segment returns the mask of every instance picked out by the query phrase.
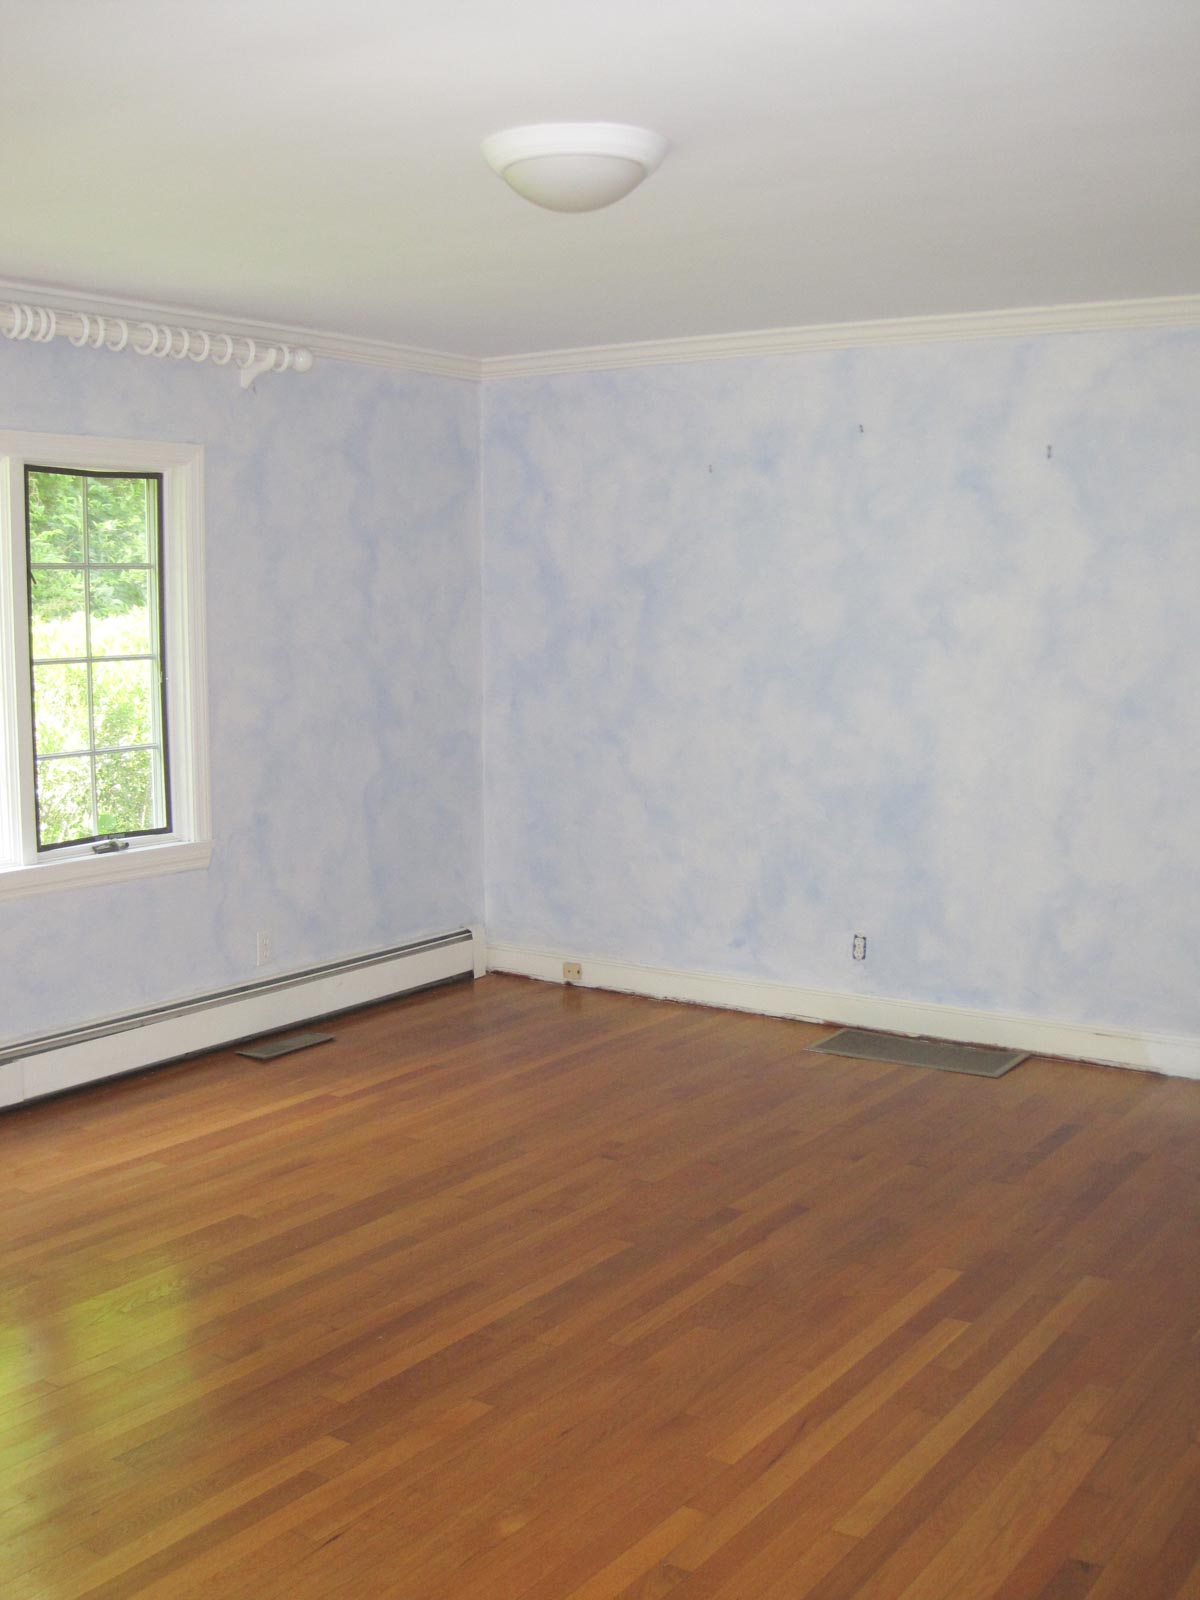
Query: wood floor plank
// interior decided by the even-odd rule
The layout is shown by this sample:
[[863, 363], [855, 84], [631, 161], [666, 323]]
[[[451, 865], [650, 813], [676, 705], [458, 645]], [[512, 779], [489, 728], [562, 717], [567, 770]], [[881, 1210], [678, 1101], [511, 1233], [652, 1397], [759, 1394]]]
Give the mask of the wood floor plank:
[[1200, 1600], [1200, 1170], [1200, 1084], [1034, 1058], [993, 1082], [813, 1054], [827, 1028], [491, 976], [339, 1018], [323, 1051], [254, 1065], [226, 1052], [0, 1115], [0, 1590], [6, 1600], [749, 1600]]
[[1003, 1360], [924, 1436], [920, 1444], [873, 1486], [848, 1516], [839, 1519], [837, 1531], [859, 1539], [867, 1534], [986, 1413], [1011, 1386], [1087, 1308], [1105, 1287], [1099, 1280], [1083, 1279], [1046, 1318], [1009, 1351]]
[[879, 1346], [916, 1314], [935, 1300], [960, 1276], [951, 1269], [939, 1268], [908, 1294], [896, 1302], [833, 1355], [731, 1434], [713, 1453], [718, 1459], [733, 1465], [756, 1445], [805, 1408], [834, 1382], [852, 1370], [862, 1358]]

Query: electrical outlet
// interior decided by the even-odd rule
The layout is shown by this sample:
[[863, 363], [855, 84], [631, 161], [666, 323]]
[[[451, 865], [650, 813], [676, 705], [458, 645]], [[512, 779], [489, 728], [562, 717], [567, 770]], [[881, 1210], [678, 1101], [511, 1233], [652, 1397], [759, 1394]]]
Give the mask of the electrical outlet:
[[856, 961], [865, 961], [867, 949], [867, 940], [865, 935], [861, 934], [857, 934], [853, 936], [852, 953], [852, 958]]
[[266, 931], [259, 931], [257, 935], [256, 954], [256, 966], [262, 967], [271, 963], [274, 958], [272, 935]]
[[564, 983], [580, 982], [582, 978], [582, 967], [580, 962], [564, 961], [562, 969]]

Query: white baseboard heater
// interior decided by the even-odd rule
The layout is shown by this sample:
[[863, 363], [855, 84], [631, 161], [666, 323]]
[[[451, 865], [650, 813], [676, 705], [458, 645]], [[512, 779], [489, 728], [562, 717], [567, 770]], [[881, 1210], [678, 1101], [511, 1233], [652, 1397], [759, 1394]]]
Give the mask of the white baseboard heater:
[[203, 1051], [220, 1048], [248, 1038], [483, 971], [484, 945], [481, 932], [463, 930], [329, 963], [16, 1042], [0, 1047], [0, 1107], [9, 1106]]

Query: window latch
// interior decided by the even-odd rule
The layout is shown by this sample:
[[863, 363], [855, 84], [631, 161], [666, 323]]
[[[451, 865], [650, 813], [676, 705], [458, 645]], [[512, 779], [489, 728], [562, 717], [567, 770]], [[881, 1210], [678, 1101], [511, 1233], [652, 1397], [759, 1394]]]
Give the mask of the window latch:
[[92, 852], [98, 854], [111, 853], [129, 849], [129, 842], [125, 839], [110, 838], [92, 845]]

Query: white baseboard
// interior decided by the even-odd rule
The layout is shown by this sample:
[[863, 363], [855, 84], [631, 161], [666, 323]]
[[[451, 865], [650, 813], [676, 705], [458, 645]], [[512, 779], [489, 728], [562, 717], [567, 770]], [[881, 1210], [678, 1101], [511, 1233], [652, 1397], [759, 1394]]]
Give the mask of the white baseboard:
[[724, 976], [653, 966], [500, 942], [487, 944], [487, 969], [561, 983], [563, 960], [580, 960], [582, 971], [581, 985], [786, 1018], [874, 1029], [961, 1042], [1021, 1049], [1039, 1054], [1127, 1067], [1200, 1080], [1200, 1038], [1132, 1031], [837, 991], [810, 989], [779, 982]]
[[277, 975], [266, 981], [216, 995], [200, 996], [136, 1016], [111, 1018], [55, 1037], [23, 1041], [0, 1049], [0, 1107], [13, 1105], [241, 1040], [408, 992], [456, 977], [476, 975], [482, 971], [484, 943], [480, 930], [471, 930], [319, 967]]

